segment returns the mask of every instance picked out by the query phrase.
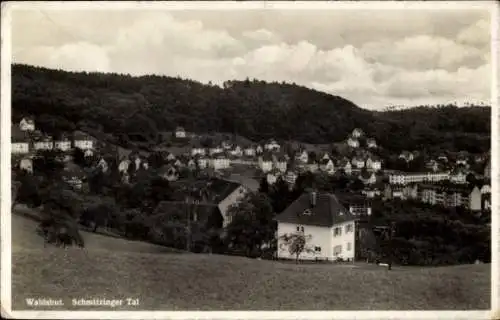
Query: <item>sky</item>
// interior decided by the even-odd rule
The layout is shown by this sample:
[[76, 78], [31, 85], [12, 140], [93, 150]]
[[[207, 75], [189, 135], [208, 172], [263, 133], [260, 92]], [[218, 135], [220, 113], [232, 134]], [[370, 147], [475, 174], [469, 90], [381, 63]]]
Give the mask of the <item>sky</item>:
[[156, 74], [194, 79], [206, 83], [220, 84], [227, 80], [252, 78], [268, 81], [290, 82], [343, 97], [366, 109], [380, 110], [390, 105], [410, 106], [453, 102], [484, 102], [489, 105], [492, 73], [490, 51], [490, 13], [486, 10], [300, 10], [121, 10], [18, 10], [12, 11], [12, 62], [73, 71], [113, 72], [135, 75]]

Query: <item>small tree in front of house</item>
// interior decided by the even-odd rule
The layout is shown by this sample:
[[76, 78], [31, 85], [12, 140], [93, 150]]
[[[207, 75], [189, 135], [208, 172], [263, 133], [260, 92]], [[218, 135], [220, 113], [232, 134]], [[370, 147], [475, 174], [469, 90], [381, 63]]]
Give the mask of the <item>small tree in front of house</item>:
[[285, 234], [279, 237], [283, 241], [279, 247], [287, 247], [290, 254], [295, 256], [295, 262], [298, 263], [300, 255], [303, 253], [310, 253], [315, 251], [306, 244], [308, 243], [312, 237], [311, 235], [306, 235], [302, 233], [294, 233], [290, 234]]

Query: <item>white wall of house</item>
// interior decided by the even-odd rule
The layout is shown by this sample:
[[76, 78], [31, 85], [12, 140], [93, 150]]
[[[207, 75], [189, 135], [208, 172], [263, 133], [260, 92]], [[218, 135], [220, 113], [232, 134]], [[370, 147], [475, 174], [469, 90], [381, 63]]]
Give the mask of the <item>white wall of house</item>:
[[[283, 241], [282, 237], [286, 234], [297, 234], [297, 227], [300, 233], [304, 227], [304, 236], [311, 236], [309, 240], [306, 243], [307, 248], [312, 252], [303, 251], [299, 256], [299, 260], [303, 260], [328, 259], [332, 259], [333, 255], [332, 238], [332, 232], [329, 227], [325, 227], [301, 225], [279, 222], [278, 221], [277, 234], [278, 240], [277, 257], [281, 259], [295, 259], [295, 255], [290, 253], [288, 244]], [[314, 251], [315, 247], [320, 247], [322, 251]]]
[[231, 206], [236, 204], [240, 202], [245, 196], [248, 192], [246, 188], [242, 186], [240, 186], [237, 188], [229, 195], [218, 204], [218, 207], [223, 217], [223, 225], [224, 229], [231, 221], [231, 218], [229, 217], [227, 213], [230, 207]]
[[127, 172], [128, 170], [128, 168], [130, 164], [130, 160], [124, 160], [120, 162], [118, 167], [118, 171], [121, 172]]
[[179, 130], [175, 132], [175, 136], [178, 138], [186, 138], [186, 132], [183, 130]]
[[481, 192], [479, 188], [475, 187], [472, 191], [469, 196], [469, 209], [474, 211], [481, 210], [482, 207], [481, 202]]
[[206, 158], [201, 158], [199, 159], [198, 160], [198, 165], [200, 168], [201, 169], [207, 168], [208, 166], [209, 160]]
[[71, 141], [67, 140], [68, 141], [62, 140], [64, 141], [55, 141], [54, 148], [55, 146], [55, 149], [63, 151], [67, 151], [71, 149]]
[[34, 149], [37, 150], [52, 150], [53, 148], [53, 142], [51, 141], [39, 141], [34, 143]]
[[205, 155], [205, 149], [203, 148], [193, 148], [191, 151], [192, 156], [199, 155]]
[[244, 150], [244, 154], [247, 156], [254, 156], [256, 154], [256, 150], [252, 148], [248, 148]]
[[25, 170], [31, 173], [33, 173], [33, 161], [30, 159], [24, 158], [26, 159], [21, 159], [20, 163], [19, 165], [20, 169]]
[[[278, 250], [277, 254], [278, 258], [289, 259], [295, 259], [295, 255], [289, 253], [289, 248], [282, 239], [282, 235], [297, 233], [297, 227], [301, 233], [303, 228], [304, 236], [311, 236], [306, 245], [310, 252], [302, 252], [298, 259], [305, 260], [326, 259], [333, 260], [337, 258], [350, 259], [354, 259], [355, 255], [355, 223], [352, 221], [336, 225], [332, 228], [315, 226], [301, 225], [279, 222], [277, 230], [278, 244]], [[340, 234], [335, 235], [335, 228], [341, 229]], [[340, 253], [335, 254], [335, 248], [341, 248]], [[346, 232], [347, 225], [350, 225], [350, 231]], [[321, 247], [320, 251], [315, 250], [316, 247]]]
[[259, 165], [260, 165], [261, 170], [264, 172], [268, 172], [272, 170], [273, 166], [273, 165], [272, 161], [261, 161]]
[[83, 150], [90, 149], [94, 148], [93, 147], [93, 141], [91, 140], [75, 140], [74, 143], [75, 147]]
[[272, 173], [268, 173], [266, 177], [267, 181], [267, 183], [270, 185], [274, 185], [272, 184], [276, 183], [277, 179], [278, 179], [277, 175], [276, 175]]
[[17, 142], [11, 144], [11, 153], [20, 154], [25, 154], [29, 152], [29, 143], [25, 142]]
[[19, 126], [20, 130], [25, 131], [33, 131], [35, 130], [35, 126], [34, 121], [27, 121], [27, 120], [23, 118], [20, 122]]

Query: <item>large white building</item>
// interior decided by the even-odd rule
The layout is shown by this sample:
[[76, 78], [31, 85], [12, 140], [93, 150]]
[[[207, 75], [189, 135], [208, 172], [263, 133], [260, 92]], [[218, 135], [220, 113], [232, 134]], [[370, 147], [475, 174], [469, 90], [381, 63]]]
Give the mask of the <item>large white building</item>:
[[426, 182], [437, 182], [441, 181], [450, 180], [450, 172], [437, 172], [415, 173], [406, 173], [402, 172], [400, 173], [396, 173], [389, 175], [389, 184], [401, 184], [403, 185], [411, 183]]
[[303, 236], [306, 240], [306, 249], [298, 255], [300, 260], [336, 260], [340, 258], [344, 260], [354, 260], [355, 256], [356, 234], [356, 223], [357, 217], [348, 210], [342, 206], [335, 195], [327, 193], [318, 193], [313, 191], [304, 193], [279, 215], [275, 218], [278, 224], [277, 233], [278, 244], [277, 257], [283, 259], [295, 259], [295, 255], [290, 249], [291, 243], [286, 239], [292, 237]]

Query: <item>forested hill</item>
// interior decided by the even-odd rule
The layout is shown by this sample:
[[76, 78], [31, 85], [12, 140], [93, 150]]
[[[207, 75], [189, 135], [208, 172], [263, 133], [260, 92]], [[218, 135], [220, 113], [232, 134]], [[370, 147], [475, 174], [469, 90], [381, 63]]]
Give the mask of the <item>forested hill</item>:
[[160, 76], [131, 77], [127, 75], [67, 72], [23, 65], [12, 65], [12, 101], [14, 122], [24, 115], [35, 115], [39, 128], [57, 130], [71, 130], [77, 128], [90, 128], [115, 135], [131, 133], [129, 139], [137, 133], [141, 133], [148, 139], [156, 139], [158, 132], [171, 131], [177, 126], [183, 126], [186, 130], [200, 133], [209, 132], [232, 132], [255, 141], [273, 137], [279, 139], [288, 139], [311, 143], [330, 143], [344, 140], [354, 127], [359, 127], [385, 147], [392, 150], [417, 149], [426, 145], [443, 145], [452, 144], [451, 149], [488, 149], [490, 132], [490, 107], [457, 108], [452, 106], [437, 108], [418, 108], [402, 111], [372, 112], [358, 107], [346, 99], [292, 84], [266, 82], [254, 80], [226, 82], [222, 88], [179, 78]]

